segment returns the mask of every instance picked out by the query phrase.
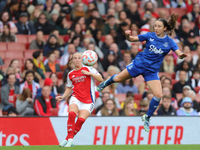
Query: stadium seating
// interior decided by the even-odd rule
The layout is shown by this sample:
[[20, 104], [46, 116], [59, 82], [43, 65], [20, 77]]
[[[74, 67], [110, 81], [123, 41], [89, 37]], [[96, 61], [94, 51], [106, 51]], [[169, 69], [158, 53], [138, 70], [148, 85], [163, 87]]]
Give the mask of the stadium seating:
[[122, 93], [118, 94], [115, 94], [114, 97], [117, 98], [120, 103], [124, 101], [126, 98], [126, 94], [120, 94]]
[[195, 87], [194, 89], [196, 93], [199, 93], [200, 87]]
[[170, 8], [170, 15], [174, 14], [178, 14], [179, 16], [178, 21], [180, 22], [182, 16], [186, 14], [187, 13], [187, 9], [185, 8]]
[[32, 59], [33, 58], [32, 54], [36, 51], [37, 51], [39, 50], [34, 50], [30, 49], [32, 50], [28, 50], [24, 52], [24, 55], [26, 59], [31, 58]]
[[24, 44], [28, 43], [27, 35], [21, 35], [17, 34], [16, 36], [17, 40], [17, 43], [24, 43]]
[[177, 100], [179, 101], [182, 97], [182, 93], [176, 93]]
[[3, 60], [5, 57], [5, 52], [4, 51], [0, 51], [0, 56]]
[[62, 79], [63, 77], [63, 72], [58, 72], [56, 73], [58, 77], [58, 79]]
[[28, 41], [28, 43], [30, 43], [34, 40], [36, 39], [36, 35], [28, 35], [27, 39]]
[[6, 51], [5, 54], [5, 58], [9, 58], [14, 59], [14, 58], [19, 59], [23, 59], [24, 58], [24, 54], [23, 51]]
[[139, 100], [139, 102], [142, 98], [142, 94], [134, 94], [134, 100]]
[[0, 42], [0, 51], [6, 51], [7, 49], [7, 43], [3, 42]]
[[10, 50], [14, 51], [18, 50], [23, 51], [21, 50], [26, 50], [26, 44], [22, 43], [8, 42], [7, 44], [8, 50]]

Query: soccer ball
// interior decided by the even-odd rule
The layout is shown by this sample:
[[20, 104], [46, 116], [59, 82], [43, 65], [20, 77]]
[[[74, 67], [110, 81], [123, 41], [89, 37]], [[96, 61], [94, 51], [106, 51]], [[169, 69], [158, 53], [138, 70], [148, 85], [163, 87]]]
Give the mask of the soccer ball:
[[90, 50], [85, 51], [82, 55], [82, 62], [83, 64], [88, 66], [92, 66], [96, 63], [98, 59], [97, 55], [94, 51]]

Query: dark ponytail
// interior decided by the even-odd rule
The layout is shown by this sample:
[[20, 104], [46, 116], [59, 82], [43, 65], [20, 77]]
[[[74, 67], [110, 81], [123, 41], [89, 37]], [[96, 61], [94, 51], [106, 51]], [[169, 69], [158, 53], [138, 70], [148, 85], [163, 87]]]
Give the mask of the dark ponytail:
[[168, 34], [171, 36], [174, 32], [174, 31], [176, 24], [177, 19], [178, 21], [179, 15], [172, 14], [170, 20], [167, 22], [165, 19], [161, 18], [157, 20], [163, 22], [165, 28], [166, 26], [167, 28]]

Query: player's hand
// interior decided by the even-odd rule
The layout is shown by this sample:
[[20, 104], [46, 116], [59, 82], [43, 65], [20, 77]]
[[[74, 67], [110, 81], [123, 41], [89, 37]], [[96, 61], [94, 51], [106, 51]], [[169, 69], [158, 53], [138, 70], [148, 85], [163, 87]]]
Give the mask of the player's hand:
[[131, 30], [126, 30], [125, 33], [126, 36], [130, 36], [131, 32]]
[[91, 72], [85, 71], [87, 70], [82, 70], [81, 72], [86, 75], [91, 75]]
[[183, 53], [179, 55], [179, 59], [183, 59], [183, 58], [187, 57], [187, 54]]
[[56, 96], [56, 100], [58, 101], [62, 101], [64, 98], [61, 96]]

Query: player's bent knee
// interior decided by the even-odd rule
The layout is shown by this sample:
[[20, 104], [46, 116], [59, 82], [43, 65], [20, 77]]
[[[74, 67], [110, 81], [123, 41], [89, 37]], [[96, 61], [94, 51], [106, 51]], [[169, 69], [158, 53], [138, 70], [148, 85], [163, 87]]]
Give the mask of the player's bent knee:
[[154, 96], [158, 98], [162, 98], [163, 95], [160, 93], [158, 94], [154, 94]]

